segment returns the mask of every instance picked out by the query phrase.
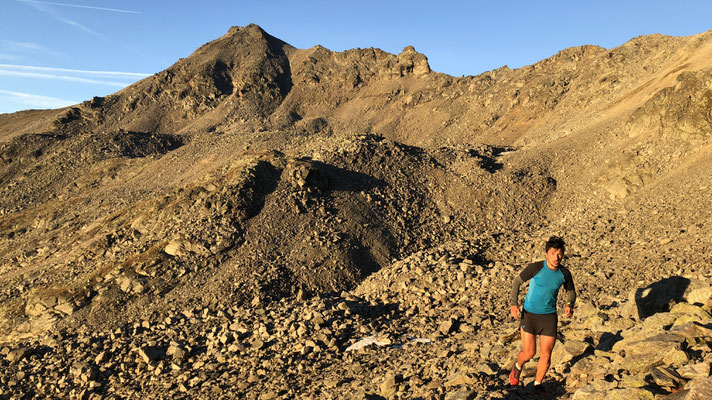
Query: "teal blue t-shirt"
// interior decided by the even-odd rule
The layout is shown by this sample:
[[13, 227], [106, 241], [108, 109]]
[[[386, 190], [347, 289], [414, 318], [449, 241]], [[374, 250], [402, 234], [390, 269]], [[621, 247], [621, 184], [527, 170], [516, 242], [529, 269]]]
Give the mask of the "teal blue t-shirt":
[[529, 312], [537, 314], [545, 314], [556, 313], [556, 303], [559, 289], [564, 284], [565, 280], [564, 275], [560, 269], [554, 270], [549, 269], [546, 265], [546, 261], [544, 261], [544, 267], [531, 279], [524, 303], [524, 308]]

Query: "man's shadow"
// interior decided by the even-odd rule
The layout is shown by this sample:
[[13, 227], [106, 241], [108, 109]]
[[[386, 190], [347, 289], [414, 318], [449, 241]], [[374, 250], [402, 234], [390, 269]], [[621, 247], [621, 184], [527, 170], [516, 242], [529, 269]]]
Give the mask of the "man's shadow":
[[505, 382], [504, 382], [499, 386], [489, 387], [488, 390], [493, 391], [498, 391], [504, 389], [506, 393], [503, 399], [508, 400], [535, 399], [558, 399], [567, 394], [564, 381], [559, 381], [545, 380], [542, 384], [545, 390], [545, 394], [540, 394], [535, 391], [535, 387], [531, 384], [524, 386], [512, 386]]

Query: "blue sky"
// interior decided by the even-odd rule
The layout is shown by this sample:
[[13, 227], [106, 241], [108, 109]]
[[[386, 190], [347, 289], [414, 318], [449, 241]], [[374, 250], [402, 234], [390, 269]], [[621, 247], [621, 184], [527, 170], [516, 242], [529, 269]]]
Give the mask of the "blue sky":
[[377, 47], [396, 54], [409, 44], [428, 56], [432, 70], [453, 75], [475, 75], [505, 65], [514, 68], [534, 63], [568, 47], [590, 44], [613, 48], [636, 36], [658, 33], [677, 36], [691, 35], [712, 29], [712, 1], [566, 1], [378, 1], [364, 0], [357, 2], [320, 1], [218, 1], [190, 2], [154, 0], [0, 0], [0, 114], [30, 108], [56, 108], [112, 93], [146, 76], [165, 69], [181, 57], [186, 57], [201, 45], [222, 35], [231, 27], [256, 23], [269, 33], [299, 48], [308, 48], [319, 44], [336, 52], [357, 47]]

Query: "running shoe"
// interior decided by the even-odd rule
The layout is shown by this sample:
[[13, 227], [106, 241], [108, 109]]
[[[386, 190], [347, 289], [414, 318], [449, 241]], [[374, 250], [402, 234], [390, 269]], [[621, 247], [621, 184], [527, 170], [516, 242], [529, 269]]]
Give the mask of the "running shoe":
[[509, 384], [515, 386], [519, 384], [519, 379], [521, 371], [521, 370], [516, 367], [516, 362], [513, 366], [509, 376]]
[[540, 396], [546, 396], [549, 394], [548, 393], [542, 384], [538, 384], [540, 385], [534, 385], [534, 387], [533, 391], [535, 395]]

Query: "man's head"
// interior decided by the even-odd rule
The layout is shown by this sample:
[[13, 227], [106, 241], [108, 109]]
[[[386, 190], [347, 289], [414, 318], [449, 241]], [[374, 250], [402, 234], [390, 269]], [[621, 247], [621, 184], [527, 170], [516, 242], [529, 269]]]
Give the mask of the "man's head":
[[555, 236], [551, 236], [548, 240], [545, 245], [546, 259], [548, 266], [555, 269], [559, 267], [562, 259], [564, 258], [565, 243], [563, 239], [559, 237]]

